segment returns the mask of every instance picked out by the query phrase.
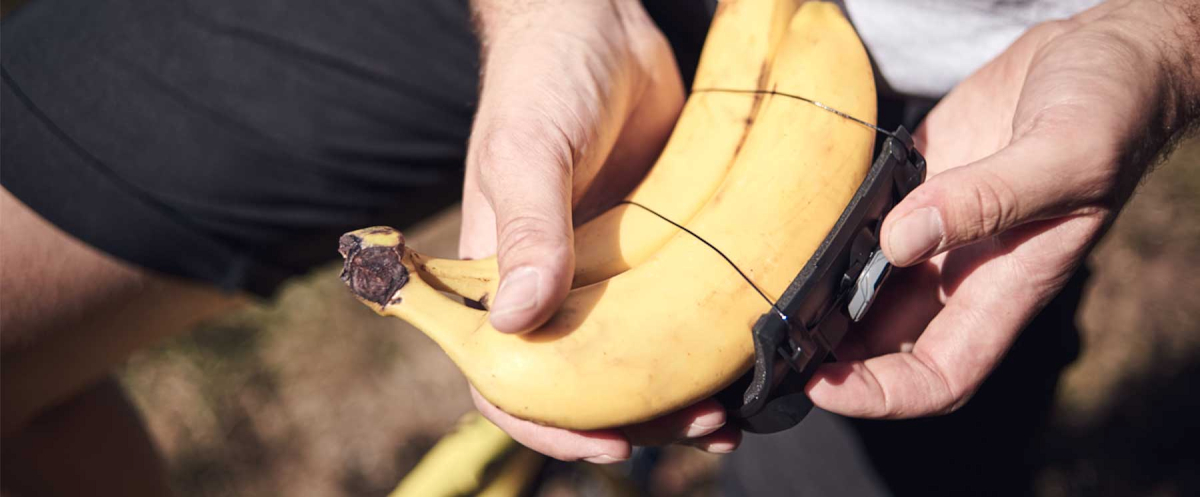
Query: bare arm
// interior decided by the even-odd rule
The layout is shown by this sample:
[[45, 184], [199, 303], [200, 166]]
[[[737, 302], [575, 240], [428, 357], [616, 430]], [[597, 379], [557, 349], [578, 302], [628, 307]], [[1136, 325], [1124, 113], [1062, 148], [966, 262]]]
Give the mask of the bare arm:
[[0, 302], [0, 342], [3, 354], [0, 393], [4, 436], [15, 431], [46, 407], [65, 400], [105, 377], [110, 370], [137, 348], [186, 327], [197, 320], [233, 305], [237, 300], [206, 287], [165, 279], [111, 258], [56, 229], [6, 191], [0, 195]]

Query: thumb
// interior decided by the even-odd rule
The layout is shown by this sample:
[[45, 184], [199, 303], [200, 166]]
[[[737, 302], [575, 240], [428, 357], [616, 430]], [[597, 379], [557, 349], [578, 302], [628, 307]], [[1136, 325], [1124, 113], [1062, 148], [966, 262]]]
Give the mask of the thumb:
[[1031, 221], [1062, 216], [1094, 201], [1099, 191], [1084, 159], [1090, 154], [1081, 154], [1077, 144], [1065, 143], [1051, 134], [1036, 134], [1023, 137], [991, 155], [971, 164], [946, 170], [917, 188], [889, 213], [883, 225], [881, 245], [887, 258], [897, 266], [910, 266], [946, 251], [1000, 234], [1013, 227]]
[[573, 160], [570, 144], [561, 139], [562, 134], [553, 132], [553, 124], [534, 117], [528, 118], [511, 116], [478, 121], [469, 152], [468, 164], [478, 176], [479, 189], [495, 216], [496, 250], [501, 280], [497, 292], [489, 305], [491, 322], [496, 329], [506, 332], [521, 332], [534, 328], [548, 319], [569, 291], [574, 270], [573, 234], [571, 212], [571, 179]]
[[489, 205], [495, 226], [494, 239], [501, 281], [489, 306], [491, 324], [501, 332], [523, 332], [541, 325], [554, 313], [570, 289], [574, 273], [573, 204], [576, 184], [589, 185], [605, 162], [631, 110], [642, 79], [621, 16], [605, 2], [551, 2], [504, 30], [498, 30], [488, 36], [479, 104], [468, 149], [468, 179], [464, 191], [464, 231], [471, 229], [467, 248], [474, 252], [483, 250], [485, 229], [479, 225], [489, 217], [483, 204]]

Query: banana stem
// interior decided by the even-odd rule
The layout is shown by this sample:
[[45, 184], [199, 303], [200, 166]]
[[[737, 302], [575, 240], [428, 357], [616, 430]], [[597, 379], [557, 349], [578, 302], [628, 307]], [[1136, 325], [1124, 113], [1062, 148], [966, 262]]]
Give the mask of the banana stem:
[[339, 251], [345, 259], [342, 278], [356, 297], [380, 314], [400, 317], [420, 329], [448, 352], [456, 350], [466, 336], [475, 331], [488, 317], [485, 311], [473, 309], [449, 298], [423, 280], [414, 260], [415, 254], [404, 245], [404, 238], [397, 230], [387, 227], [374, 227], [348, 233], [340, 240]]

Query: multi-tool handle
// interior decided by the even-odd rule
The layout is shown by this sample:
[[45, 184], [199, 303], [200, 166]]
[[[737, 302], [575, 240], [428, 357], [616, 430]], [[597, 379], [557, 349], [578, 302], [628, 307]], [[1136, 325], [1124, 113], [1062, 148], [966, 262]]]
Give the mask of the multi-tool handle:
[[905, 128], [901, 127], [887, 138], [866, 177], [835, 225], [812, 257], [778, 300], [774, 309], [759, 318], [752, 330], [755, 347], [755, 369], [716, 396], [744, 430], [756, 433], [772, 433], [795, 426], [813, 407], [803, 389], [821, 363], [833, 359], [833, 352], [851, 324], [862, 319], [891, 270], [891, 265], [882, 254], [879, 243], [881, 223], [893, 206], [925, 180], [925, 160], [914, 148], [912, 137]]

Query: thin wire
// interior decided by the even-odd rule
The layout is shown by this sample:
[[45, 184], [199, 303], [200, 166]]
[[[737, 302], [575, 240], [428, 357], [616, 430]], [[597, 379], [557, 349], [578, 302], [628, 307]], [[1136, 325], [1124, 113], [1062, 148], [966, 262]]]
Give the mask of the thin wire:
[[674, 221], [646, 206], [636, 202], [628, 200], [623, 200], [618, 204], [626, 204], [638, 207], [654, 215], [695, 238], [710, 248], [723, 258], [771, 307], [785, 323], [788, 323], [788, 318], [776, 304], [725, 254], [718, 248], [686, 227]]
[[744, 89], [710, 88], [699, 88], [691, 90], [694, 93], [722, 93], [768, 95], [772, 95], [795, 99], [808, 103], [846, 119], [853, 121], [875, 131], [890, 137], [897, 138], [895, 134], [884, 129], [876, 125], [855, 117], [815, 100], [798, 95], [778, 91], [774, 89], [765, 90], [761, 89], [748, 90]]
[[[767, 95], [779, 96], [802, 101], [864, 126], [872, 130], [890, 137], [896, 138], [895, 134], [866, 121], [860, 119], [815, 100], [798, 95], [778, 91], [774, 89], [765, 90], [757, 89], [752, 90], [719, 88], [699, 88], [692, 90], [692, 93], [719, 93]], [[771, 300], [725, 253], [711, 243], [689, 229], [646, 206], [630, 200], [622, 200], [619, 204], [633, 205], [650, 213], [693, 237], [710, 248], [723, 258], [771, 307], [786, 324], [790, 325], [788, 318], [784, 312], [779, 308], [776, 302]]]

